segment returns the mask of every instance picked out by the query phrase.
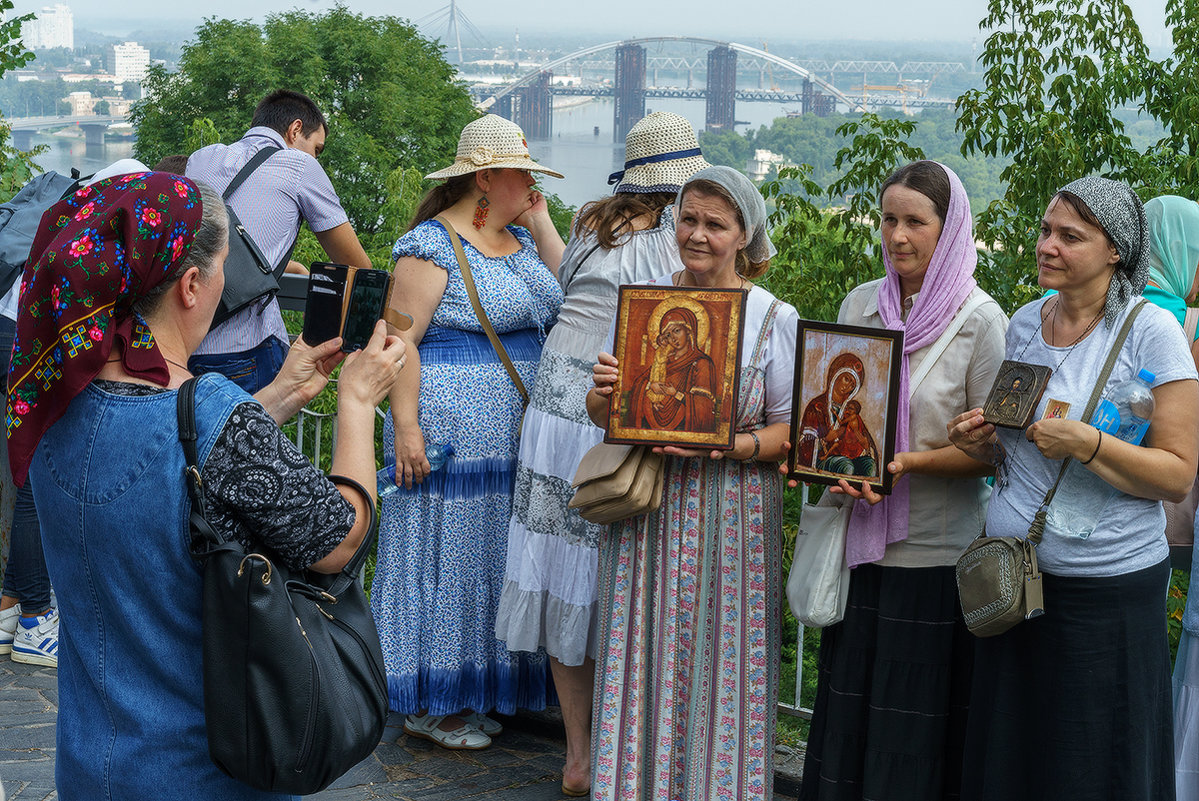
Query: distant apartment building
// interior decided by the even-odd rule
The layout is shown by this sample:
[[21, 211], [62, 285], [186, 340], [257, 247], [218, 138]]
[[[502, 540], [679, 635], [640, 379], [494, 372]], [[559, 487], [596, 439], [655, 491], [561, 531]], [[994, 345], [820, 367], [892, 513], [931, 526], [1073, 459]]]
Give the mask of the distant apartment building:
[[73, 13], [68, 6], [60, 4], [44, 7], [36, 14], [34, 19], [23, 24], [21, 30], [23, 43], [29, 50], [40, 50], [56, 48], [74, 49]]
[[144, 78], [150, 63], [150, 50], [134, 42], [126, 42], [123, 44], [113, 45], [108, 48], [108, 71], [114, 76], [117, 83], [131, 82], [140, 83]]
[[70, 105], [70, 115], [75, 116], [88, 116], [94, 114], [94, 108], [98, 99], [93, 97], [89, 91], [81, 91], [79, 92], [71, 92], [64, 100]]

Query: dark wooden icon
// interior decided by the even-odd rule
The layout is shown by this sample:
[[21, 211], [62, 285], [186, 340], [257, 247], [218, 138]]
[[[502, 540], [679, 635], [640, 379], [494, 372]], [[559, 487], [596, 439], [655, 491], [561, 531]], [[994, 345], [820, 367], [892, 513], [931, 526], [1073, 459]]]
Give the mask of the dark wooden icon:
[[995, 382], [983, 407], [983, 420], [1000, 427], [1023, 429], [1033, 423], [1033, 417], [1049, 380], [1052, 370], [1047, 366], [1010, 360], [1005, 360], [999, 368]]

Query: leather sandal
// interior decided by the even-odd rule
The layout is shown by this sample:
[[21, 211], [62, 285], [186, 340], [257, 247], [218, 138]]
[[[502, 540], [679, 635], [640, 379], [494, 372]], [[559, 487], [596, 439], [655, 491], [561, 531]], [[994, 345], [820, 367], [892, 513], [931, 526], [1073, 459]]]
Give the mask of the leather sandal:
[[497, 721], [484, 714], [475, 712], [459, 715], [467, 724], [477, 729], [489, 737], [495, 737], [503, 733], [504, 727]]
[[445, 731], [438, 728], [446, 716], [424, 715], [408, 715], [402, 729], [411, 736], [431, 741], [448, 750], [481, 750], [491, 746], [491, 738], [475, 727], [467, 724], [452, 731]]
[[582, 797], [590, 795], [590, 787], [579, 789], [569, 787], [564, 781], [561, 786], [561, 791], [564, 796], [573, 797]]

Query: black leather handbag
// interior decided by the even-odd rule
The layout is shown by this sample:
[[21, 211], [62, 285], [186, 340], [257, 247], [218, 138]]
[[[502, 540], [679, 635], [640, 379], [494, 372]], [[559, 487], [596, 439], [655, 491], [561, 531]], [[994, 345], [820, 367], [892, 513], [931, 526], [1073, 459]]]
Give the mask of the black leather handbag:
[[258, 299], [276, 294], [279, 289], [279, 279], [287, 266], [295, 241], [278, 265], [271, 265], [242, 223], [228, 201], [249, 176], [263, 163], [282, 148], [268, 147], [260, 150], [237, 174], [228, 185], [222, 196], [228, 216], [228, 241], [229, 249], [224, 266], [225, 284], [220, 302], [211, 324], [213, 328]]
[[[198, 466], [194, 400], [196, 379], [190, 379], [178, 391], [179, 436], [187, 459], [186, 480], [191, 501], [191, 554], [204, 565], [203, 610], [203, 689], [209, 756], [223, 772], [257, 789], [303, 795], [319, 792], [373, 752], [382, 737], [388, 713], [387, 685], [378, 634], [358, 575], [374, 538], [369, 532], [348, 564], [335, 576], [291, 571], [265, 553], [248, 551], [237, 540], [227, 540], [205, 520], [205, 496]], [[362, 486], [347, 478], [330, 476], [333, 481], [353, 486], [369, 498]], [[368, 503], [371, 533], [375, 523], [373, 505]]]

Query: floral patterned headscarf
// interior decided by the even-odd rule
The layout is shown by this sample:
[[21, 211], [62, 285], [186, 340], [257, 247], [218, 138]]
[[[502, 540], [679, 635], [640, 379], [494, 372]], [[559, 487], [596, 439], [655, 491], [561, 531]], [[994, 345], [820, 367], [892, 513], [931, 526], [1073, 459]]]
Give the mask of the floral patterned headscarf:
[[6, 421], [10, 463], [15, 483], [23, 485], [34, 450], [46, 430], [60, 418], [73, 398], [98, 375], [119, 338], [126, 372], [166, 387], [170, 371], [145, 321], [131, 309], [134, 303], [175, 273], [187, 255], [201, 222], [202, 208], [199, 191], [192, 181], [174, 174], [139, 172], [99, 181], [54, 204], [43, 216], [22, 278], [20, 306], [8, 380]]

